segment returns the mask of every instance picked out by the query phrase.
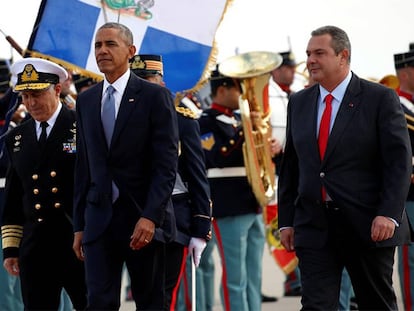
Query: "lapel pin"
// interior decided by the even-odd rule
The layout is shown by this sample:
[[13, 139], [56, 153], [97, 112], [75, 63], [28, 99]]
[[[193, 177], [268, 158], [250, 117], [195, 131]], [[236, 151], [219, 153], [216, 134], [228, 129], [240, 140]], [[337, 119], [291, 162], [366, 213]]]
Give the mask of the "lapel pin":
[[354, 104], [353, 103], [349, 103], [349, 107], [353, 108], [354, 106]]
[[131, 103], [135, 101], [135, 99], [134, 98], [130, 98], [128, 101]]

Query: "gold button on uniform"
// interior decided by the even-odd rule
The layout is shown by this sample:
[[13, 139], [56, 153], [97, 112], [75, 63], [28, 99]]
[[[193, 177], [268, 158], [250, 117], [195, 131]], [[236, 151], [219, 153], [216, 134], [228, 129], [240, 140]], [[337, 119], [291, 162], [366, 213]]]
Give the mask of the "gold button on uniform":
[[57, 171], [51, 171], [50, 174], [51, 177], [55, 177], [57, 173], [55, 172]]
[[57, 201], [54, 205], [55, 208], [60, 208], [61, 206], [62, 205], [58, 202]]
[[39, 194], [39, 189], [35, 189], [37, 188], [33, 189], [33, 193], [36, 195]]
[[35, 204], [35, 209], [38, 210], [41, 208], [41, 204]]
[[43, 221], [43, 218], [38, 218], [37, 220], [39, 223]]
[[234, 145], [235, 143], [236, 142], [232, 139], [229, 141], [230, 145]]
[[224, 145], [221, 149], [222, 152], [226, 152], [227, 151], [227, 147], [224, 147]]
[[38, 179], [38, 175], [37, 174], [33, 174], [32, 177], [33, 180], [37, 180]]
[[58, 188], [56, 187], [54, 187], [51, 189], [52, 193], [57, 193], [58, 192]]

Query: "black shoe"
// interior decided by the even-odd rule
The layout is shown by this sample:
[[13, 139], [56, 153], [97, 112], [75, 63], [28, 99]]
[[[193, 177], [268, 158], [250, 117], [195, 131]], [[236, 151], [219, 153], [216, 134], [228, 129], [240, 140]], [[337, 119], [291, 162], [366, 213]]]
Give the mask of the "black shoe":
[[263, 294], [261, 294], [262, 303], [263, 302], [274, 302], [278, 301], [278, 298], [277, 297], [267, 296]]
[[289, 297], [294, 297], [301, 296], [301, 287], [296, 287], [298, 288], [295, 288], [289, 291], [285, 292], [284, 296]]

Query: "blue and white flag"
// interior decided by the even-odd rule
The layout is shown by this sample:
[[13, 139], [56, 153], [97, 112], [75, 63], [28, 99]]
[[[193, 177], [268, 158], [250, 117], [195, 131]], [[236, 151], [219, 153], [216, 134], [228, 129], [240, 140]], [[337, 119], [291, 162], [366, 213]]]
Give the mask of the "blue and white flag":
[[214, 40], [216, 31], [222, 19], [231, 0], [97, 0], [44, 0], [41, 4], [33, 32], [30, 39], [27, 52], [32, 56], [44, 57], [60, 62], [69, 68], [87, 71], [103, 78], [96, 64], [94, 54], [94, 37], [98, 28], [106, 22], [118, 22], [124, 24], [132, 30], [138, 54], [155, 54], [162, 55], [164, 67], [164, 78], [166, 85], [173, 93], [193, 90], [205, 80], [215, 63], [215, 57], [217, 53]]

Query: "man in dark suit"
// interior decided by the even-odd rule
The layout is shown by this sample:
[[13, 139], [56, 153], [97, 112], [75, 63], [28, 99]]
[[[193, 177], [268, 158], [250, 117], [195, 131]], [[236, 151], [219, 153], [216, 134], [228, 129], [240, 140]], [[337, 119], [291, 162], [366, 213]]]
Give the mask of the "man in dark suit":
[[315, 85], [291, 95], [288, 107], [287, 141], [279, 179], [279, 225], [282, 243], [287, 250], [296, 250], [301, 272], [303, 310], [337, 310], [342, 270], [346, 266], [352, 281], [360, 310], [397, 310], [395, 293], [392, 284], [393, 265], [396, 246], [410, 242], [410, 232], [404, 207], [410, 181], [411, 169], [411, 148], [403, 112], [395, 92], [381, 85], [361, 79], [350, 71], [351, 46], [347, 33], [334, 26], [326, 26], [313, 31], [307, 47], [307, 66]]
[[[77, 163], [75, 171], [74, 227], [75, 233], [74, 249], [78, 257], [85, 260], [86, 277], [88, 288], [88, 308], [92, 310], [119, 310], [122, 269], [125, 262], [131, 279], [132, 294], [138, 310], [161, 310], [164, 304], [163, 289], [156, 286], [155, 271], [164, 268], [164, 242], [170, 241], [175, 236], [175, 220], [171, 202], [171, 197], [176, 175], [178, 152], [178, 135], [176, 114], [170, 93], [167, 89], [139, 78], [130, 72], [129, 61], [136, 52], [131, 31], [121, 23], [106, 23], [98, 29], [95, 39], [95, 56], [98, 67], [106, 79], [78, 95], [76, 108], [78, 124], [77, 147]], [[112, 109], [113, 134], [111, 132], [106, 108]]]
[[32, 118], [22, 123], [7, 134], [5, 144], [9, 162], [6, 180], [4, 208], [2, 222], [2, 231], [4, 266], [11, 275], [20, 275], [22, 294], [25, 310], [58, 310], [62, 289], [64, 288], [70, 297], [75, 309], [82, 310], [86, 307], [86, 288], [83, 262], [78, 261], [72, 249], [73, 239], [72, 219], [74, 170], [76, 150], [76, 129], [75, 114], [60, 103], [59, 98], [61, 83], [67, 79], [66, 71], [61, 67], [51, 62], [36, 58], [25, 58], [14, 63], [11, 70], [18, 80], [14, 90], [21, 92], [22, 100]]

